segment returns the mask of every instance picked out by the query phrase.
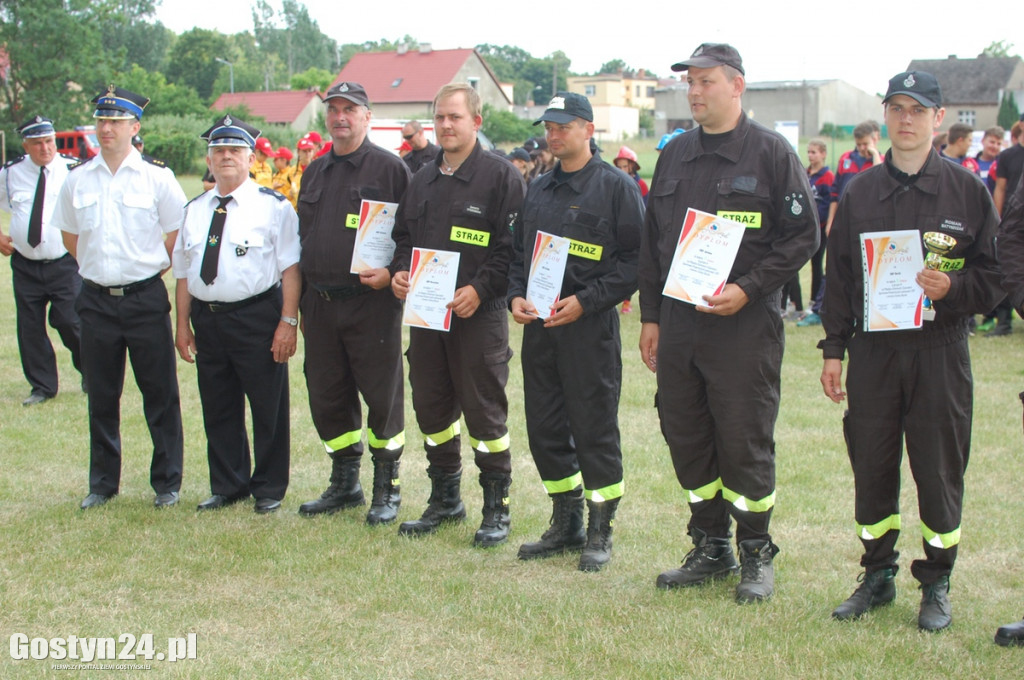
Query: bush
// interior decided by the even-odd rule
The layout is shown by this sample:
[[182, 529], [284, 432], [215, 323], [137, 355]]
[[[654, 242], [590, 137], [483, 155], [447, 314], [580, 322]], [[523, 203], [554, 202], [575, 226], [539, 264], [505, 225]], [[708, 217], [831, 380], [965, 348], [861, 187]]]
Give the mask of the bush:
[[210, 127], [214, 117], [159, 115], [144, 118], [141, 133], [144, 139], [146, 155], [162, 160], [177, 174], [202, 174], [205, 170], [205, 164], [202, 160], [206, 150], [206, 146], [200, 135]]

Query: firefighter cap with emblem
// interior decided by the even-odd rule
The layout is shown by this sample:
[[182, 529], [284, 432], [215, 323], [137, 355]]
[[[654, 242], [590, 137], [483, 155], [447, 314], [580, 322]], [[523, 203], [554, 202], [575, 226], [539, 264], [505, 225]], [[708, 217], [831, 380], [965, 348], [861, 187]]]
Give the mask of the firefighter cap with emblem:
[[550, 101], [544, 113], [533, 125], [538, 125], [546, 121], [562, 124], [567, 124], [578, 118], [592, 122], [594, 117], [592, 107], [588, 99], [581, 94], [569, 92], [558, 92]]
[[355, 104], [369, 108], [369, 101], [367, 93], [361, 84], [354, 82], [348, 82], [344, 81], [335, 85], [329, 89], [322, 99], [325, 102], [335, 98], [343, 98]]
[[97, 106], [92, 118], [101, 119], [141, 119], [144, 110], [151, 100], [138, 94], [110, 84], [107, 89], [91, 100]]
[[245, 147], [252, 149], [256, 143], [256, 139], [260, 134], [260, 130], [230, 115], [225, 115], [206, 131], [199, 136], [208, 142], [208, 147], [226, 146]]
[[47, 118], [37, 115], [24, 122], [17, 130], [22, 139], [33, 139], [51, 136], [55, 136], [55, 131], [53, 121]]
[[942, 93], [938, 82], [932, 74], [922, 71], [910, 71], [898, 74], [889, 80], [888, 88], [884, 99], [883, 104], [895, 95], [902, 94], [910, 97], [927, 107], [938, 108], [942, 106]]

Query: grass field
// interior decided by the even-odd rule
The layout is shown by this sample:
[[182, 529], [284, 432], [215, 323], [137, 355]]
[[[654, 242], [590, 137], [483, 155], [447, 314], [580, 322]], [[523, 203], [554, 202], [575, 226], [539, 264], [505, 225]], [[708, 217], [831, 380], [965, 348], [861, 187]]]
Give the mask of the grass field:
[[[28, 393], [18, 361], [8, 260], [0, 264], [0, 388], [0, 527], [0, 642], [19, 632], [31, 638], [154, 636], [154, 652], [166, 651], [166, 638], [196, 634], [197, 659], [116, 661], [151, 665], [154, 677], [197, 678], [743, 678], [1020, 678], [1024, 651], [999, 648], [991, 640], [996, 627], [1024, 615], [1024, 512], [1020, 402], [1016, 395], [1024, 386], [1024, 331], [1001, 339], [971, 339], [975, 378], [975, 425], [959, 564], [953, 578], [954, 626], [939, 634], [922, 634], [915, 628], [919, 596], [907, 567], [899, 574], [897, 603], [850, 624], [830, 621], [829, 611], [852, 591], [858, 571], [859, 543], [854, 537], [852, 479], [840, 431], [841, 408], [826, 400], [818, 383], [820, 329], [788, 325], [782, 403], [777, 429], [778, 492], [772, 532], [779, 547], [776, 596], [769, 603], [739, 607], [732, 599], [736, 578], [704, 588], [662, 593], [653, 587], [657, 572], [676, 566], [689, 547], [684, 536], [687, 513], [653, 410], [654, 378], [639, 364], [637, 314], [623, 317], [624, 386], [620, 412], [626, 470], [626, 493], [618, 514], [613, 563], [599, 574], [579, 573], [574, 555], [527, 563], [515, 559], [519, 542], [535, 539], [546, 527], [551, 510], [526, 447], [518, 355], [513, 359], [509, 419], [513, 445], [512, 536], [508, 544], [486, 551], [469, 546], [479, 519], [480, 493], [468, 451], [463, 491], [471, 519], [422, 540], [400, 538], [395, 527], [367, 528], [361, 509], [313, 519], [299, 517], [297, 506], [322, 492], [330, 467], [310, 421], [302, 372], [302, 345], [292, 363], [292, 480], [282, 512], [258, 517], [247, 504], [200, 516], [193, 509], [209, 492], [204, 436], [193, 366], [178, 362], [187, 450], [181, 504], [156, 512], [148, 479], [150, 443], [137, 390], [129, 374], [122, 403], [124, 460], [121, 495], [106, 506], [83, 514], [77, 505], [87, 492], [87, 407], [65, 349], [59, 348], [60, 371], [68, 390], [43, 405], [24, 409], [19, 403]], [[411, 406], [406, 407], [408, 442], [404, 459], [402, 521], [419, 516], [429, 490]], [[18, 660], [0, 650], [0, 678], [67, 676], [51, 660]], [[903, 565], [922, 553], [912, 483], [904, 488]], [[518, 351], [520, 332], [513, 326], [513, 348]], [[194, 196], [195, 177], [185, 181]]]

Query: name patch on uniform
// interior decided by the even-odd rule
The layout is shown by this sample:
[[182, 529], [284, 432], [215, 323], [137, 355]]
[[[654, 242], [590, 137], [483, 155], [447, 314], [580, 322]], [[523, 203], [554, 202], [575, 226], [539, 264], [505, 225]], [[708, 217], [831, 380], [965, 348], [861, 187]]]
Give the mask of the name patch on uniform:
[[600, 261], [603, 251], [603, 246], [570, 239], [569, 254], [596, 261]]
[[749, 228], [761, 228], [762, 224], [762, 214], [759, 212], [751, 212], [719, 210], [716, 215], [742, 224]]
[[945, 231], [950, 231], [958, 233], [964, 233], [965, 229], [963, 223], [957, 220], [945, 218], [940, 228]]
[[346, 227], [355, 229], [358, 228], [359, 222], [359, 214], [347, 214], [345, 224]]
[[469, 229], [457, 226], [452, 226], [451, 231], [450, 240], [457, 242], [484, 247], [489, 246], [490, 232]]
[[965, 258], [948, 258], [942, 257], [939, 266], [936, 270], [945, 272], [952, 271], [958, 271], [964, 268]]

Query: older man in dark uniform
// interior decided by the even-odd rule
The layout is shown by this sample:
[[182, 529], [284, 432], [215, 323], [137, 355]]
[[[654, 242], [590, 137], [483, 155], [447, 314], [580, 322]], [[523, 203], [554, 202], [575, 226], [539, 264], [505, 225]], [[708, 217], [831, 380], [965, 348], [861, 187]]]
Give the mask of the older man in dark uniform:
[[403, 138], [413, 149], [402, 159], [414, 175], [422, 167], [434, 161], [441, 148], [426, 138], [426, 134], [421, 123], [417, 120], [411, 120], [404, 125], [402, 131]]
[[91, 444], [90, 492], [80, 505], [84, 510], [102, 505], [119, 492], [121, 463], [120, 410], [126, 351], [142, 395], [144, 409], [153, 444], [150, 483], [156, 492], [155, 505], [162, 508], [177, 503], [182, 474], [183, 440], [169, 297], [160, 275], [167, 270], [186, 198], [172, 171], [161, 162], [139, 154], [130, 144], [149, 99], [113, 85], [93, 99], [100, 154], [73, 167], [62, 189], [52, 222], [63, 231], [65, 247], [77, 260], [84, 285], [76, 303], [82, 326], [82, 354], [88, 391]]
[[[173, 255], [177, 320], [176, 345], [181, 358], [196, 365], [207, 440], [212, 496], [198, 505], [199, 510], [217, 509], [254, 495], [256, 512], [263, 514], [278, 510], [289, 480], [290, 422], [287, 361], [295, 353], [300, 286], [297, 216], [283, 194], [259, 185], [248, 177], [258, 130], [230, 116], [225, 116], [201, 136], [208, 142], [207, 164], [216, 181], [216, 187], [187, 204]], [[245, 399], [250, 402], [255, 467], [250, 473], [250, 449], [245, 427]]]
[[74, 304], [82, 286], [77, 264], [65, 248], [60, 231], [49, 224], [57, 198], [74, 160], [57, 155], [53, 121], [36, 115], [18, 128], [26, 155], [10, 161], [0, 172], [0, 209], [11, 214], [10, 235], [0, 234], [0, 254], [11, 257], [12, 280], [17, 312], [17, 337], [23, 372], [31, 388], [30, 395], [22, 402], [24, 406], [35, 405], [54, 397], [58, 390], [58, 376], [55, 353], [46, 331], [47, 307], [50, 324], [58, 333], [64, 346], [70, 351], [74, 367], [81, 372], [80, 323]]
[[[657, 375], [659, 416], [677, 476], [691, 508], [688, 531], [695, 545], [679, 568], [663, 572], [655, 581], [660, 589], [691, 586], [741, 570], [735, 597], [741, 603], [768, 599], [774, 591], [774, 555], [778, 552], [768, 528], [775, 499], [775, 424], [779, 407], [784, 331], [779, 314], [781, 287], [797, 273], [818, 247], [818, 222], [807, 177], [798, 157], [785, 139], [746, 117], [740, 100], [746, 84], [740, 54], [725, 44], [703, 44], [687, 59], [671, 67], [676, 71], [687, 71], [688, 99], [699, 130], [674, 138], [661, 152], [652, 181], [639, 262], [642, 361]], [[721, 293], [704, 297], [704, 304], [692, 305], [662, 295], [687, 208], [741, 220], [747, 227], [727, 281]], [[740, 565], [730, 547], [730, 518], [735, 519]]]

